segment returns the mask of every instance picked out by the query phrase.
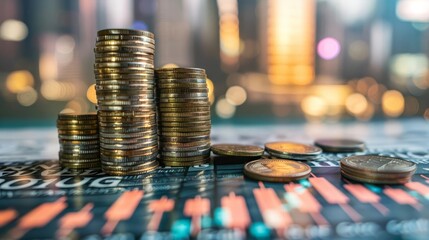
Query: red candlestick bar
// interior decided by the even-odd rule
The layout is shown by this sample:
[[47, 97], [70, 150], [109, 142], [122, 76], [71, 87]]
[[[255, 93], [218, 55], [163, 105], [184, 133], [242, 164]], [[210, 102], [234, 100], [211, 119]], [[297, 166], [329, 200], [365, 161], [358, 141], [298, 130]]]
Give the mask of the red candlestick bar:
[[405, 184], [406, 187], [414, 191], [415, 191], [424, 196], [429, 196], [429, 187], [419, 182], [409, 182]]
[[389, 211], [389, 209], [384, 206], [380, 203], [380, 197], [362, 185], [360, 184], [345, 184], [344, 187], [356, 198], [361, 202], [371, 204], [375, 208], [383, 215], [387, 215]]
[[405, 191], [401, 189], [387, 188], [385, 190], [384, 188], [384, 193], [397, 203], [403, 205], [410, 205], [417, 209], [419, 209], [422, 207], [421, 206], [417, 200], [417, 199], [414, 198]]
[[353, 221], [358, 222], [363, 218], [351, 207], [348, 205], [349, 199], [348, 197], [333, 185], [326, 179], [322, 177], [312, 177], [308, 179], [312, 185], [322, 196], [328, 203], [333, 204], [338, 204], [343, 210]]
[[221, 204], [222, 208], [227, 210], [229, 214], [230, 217], [227, 223], [227, 227], [229, 228], [242, 230], [243, 231], [247, 228], [251, 221], [249, 213], [246, 204], [245, 199], [241, 196], [236, 196], [234, 192], [230, 192], [228, 196], [225, 196], [221, 198]]
[[148, 225], [147, 226], [147, 230], [153, 231], [157, 231], [159, 227], [159, 225], [162, 219], [163, 213], [166, 212], [173, 210], [174, 206], [174, 200], [168, 198], [164, 196], [161, 199], [153, 201], [149, 204], [149, 211], [153, 212], [153, 215]]
[[284, 185], [285, 189], [287, 192], [300, 200], [300, 203], [298, 207], [299, 211], [309, 214], [318, 225], [329, 225], [329, 223], [321, 214], [322, 207], [316, 199], [310, 192], [307, 188], [305, 188], [300, 184], [292, 183], [288, 183], [290, 184]]
[[65, 202], [66, 198], [62, 197], [54, 202], [44, 203], [38, 206], [29, 212], [20, 219], [16, 228], [12, 229], [10, 233], [11, 237], [15, 239], [19, 239], [28, 231], [32, 229], [37, 228], [43, 227], [51, 221], [58, 215], [67, 207], [67, 203]]
[[194, 199], [190, 199], [186, 200], [184, 208], [184, 215], [187, 216], [191, 217], [192, 225], [192, 236], [196, 236], [200, 230], [201, 226], [200, 222], [202, 216], [207, 215], [210, 213], [210, 203], [209, 199], [205, 198], [201, 198], [200, 196], [196, 196]]
[[110, 235], [113, 231], [118, 223], [121, 221], [126, 220], [130, 218], [134, 212], [143, 196], [143, 191], [139, 190], [134, 190], [132, 191], [128, 191], [123, 193], [112, 205], [105, 213], [105, 217], [107, 220], [106, 224], [103, 227], [101, 231], [103, 235]]
[[259, 182], [260, 188], [258, 189], [254, 189], [253, 192], [257, 203], [263, 218], [266, 225], [272, 228], [276, 229], [280, 231], [285, 230], [289, 226], [292, 221], [290, 216], [284, 209], [280, 200], [272, 188], [265, 188], [262, 182]]
[[18, 215], [17, 211], [13, 209], [5, 209], [0, 211], [0, 227], [4, 226], [9, 223], [17, 217]]
[[59, 223], [59, 229], [57, 233], [57, 237], [60, 238], [67, 237], [74, 229], [79, 228], [85, 227], [92, 219], [94, 215], [90, 212], [93, 207], [93, 203], [87, 203], [81, 210], [77, 212], [72, 212], [67, 214], [62, 217]]

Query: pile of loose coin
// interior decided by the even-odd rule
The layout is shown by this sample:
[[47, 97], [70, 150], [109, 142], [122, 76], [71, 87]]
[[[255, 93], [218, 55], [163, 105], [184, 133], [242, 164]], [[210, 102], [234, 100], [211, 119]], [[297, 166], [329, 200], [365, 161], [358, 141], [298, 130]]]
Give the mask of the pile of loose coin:
[[[271, 155], [263, 157], [263, 149], [257, 146], [237, 144], [214, 144], [211, 151], [218, 156], [238, 157], [249, 156], [258, 156], [263, 158], [257, 160], [251, 161], [244, 165], [244, 173], [247, 177], [262, 181], [283, 182], [296, 181], [302, 179], [308, 178], [311, 173], [311, 168], [302, 161], [317, 161], [322, 151], [334, 153], [344, 153], [361, 152], [365, 150], [365, 145], [362, 141], [351, 139], [319, 139], [314, 144], [320, 147], [294, 142], [270, 142], [265, 144], [265, 151]], [[341, 175], [346, 178], [354, 181], [371, 183], [376, 184], [402, 184], [410, 181], [416, 170], [416, 164], [412, 162], [402, 159], [390, 157], [374, 155], [356, 155], [341, 159], [340, 163]]]
[[158, 165], [156, 158], [158, 149], [157, 141], [155, 87], [154, 70], [154, 62], [155, 42], [153, 34], [145, 31], [121, 29], [106, 29], [97, 32], [97, 39], [95, 49], [95, 61], [94, 68], [96, 83], [97, 105], [99, 120], [101, 157], [102, 168], [105, 173], [113, 175], [126, 175], [143, 173], [155, 169]]
[[97, 114], [75, 114], [59, 113], [57, 121], [57, 126], [59, 137], [59, 141], [60, 147], [59, 156], [60, 166], [75, 169], [91, 168], [100, 167], [100, 159], [99, 142], [98, 125]]
[[210, 157], [210, 132], [211, 126], [210, 107], [208, 95], [208, 90], [206, 82], [206, 74], [204, 69], [192, 68], [165, 68], [156, 70], [158, 113], [158, 123], [159, 143], [160, 147], [159, 156], [160, 161], [166, 166], [190, 166], [207, 163]]

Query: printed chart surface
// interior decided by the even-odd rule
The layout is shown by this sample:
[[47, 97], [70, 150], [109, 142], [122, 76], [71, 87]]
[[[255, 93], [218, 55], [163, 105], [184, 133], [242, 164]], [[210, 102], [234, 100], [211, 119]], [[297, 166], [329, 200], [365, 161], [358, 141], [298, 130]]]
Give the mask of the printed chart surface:
[[57, 163], [58, 147], [55, 128], [0, 130], [0, 239], [49, 239], [58, 238], [101, 239], [237, 239], [244, 238], [330, 239], [334, 238], [389, 239], [397, 238], [426, 239], [429, 234], [429, 123], [422, 120], [412, 119], [390, 122], [331, 124], [233, 126], [215, 126], [212, 131], [212, 143], [247, 143], [263, 146], [264, 142], [282, 140], [313, 143], [316, 138], [340, 137], [357, 138], [365, 141], [369, 149], [364, 154], [377, 154], [400, 157], [416, 162], [418, 169], [411, 182], [404, 185], [382, 185], [362, 184], [341, 178], [337, 160], [352, 154], [323, 154], [322, 160], [306, 162], [312, 167], [313, 173], [309, 179], [292, 183], [278, 183], [260, 182], [245, 178], [242, 171], [244, 165], [239, 163], [229, 164], [227, 159], [223, 159], [221, 164], [210, 164], [184, 168], [162, 168], [144, 175], [119, 177], [105, 175], [97, 170], [88, 170], [77, 172], [60, 168]]

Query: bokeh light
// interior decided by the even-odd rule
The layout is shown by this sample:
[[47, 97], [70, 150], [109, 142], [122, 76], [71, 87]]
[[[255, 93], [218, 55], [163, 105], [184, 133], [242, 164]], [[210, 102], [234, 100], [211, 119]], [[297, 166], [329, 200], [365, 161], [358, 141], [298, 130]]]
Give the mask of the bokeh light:
[[172, 63], [168, 63], [164, 65], [160, 68], [175, 68], [180, 67], [176, 64]]
[[49, 81], [47, 81], [42, 83], [41, 89], [41, 93], [44, 98], [48, 100], [56, 101], [60, 101], [69, 100], [75, 97], [76, 93], [76, 87], [73, 83], [67, 82]]
[[383, 112], [387, 115], [385, 116], [393, 117], [397, 117], [401, 115], [403, 113], [405, 104], [404, 98], [401, 92], [400, 92], [396, 90], [389, 90], [384, 93], [382, 97], [382, 106]]
[[72, 53], [75, 47], [75, 41], [73, 37], [69, 35], [62, 35], [57, 39], [55, 47], [56, 51], [63, 54], [67, 54]]
[[37, 101], [38, 97], [37, 91], [33, 88], [28, 86], [25, 90], [22, 91], [17, 94], [17, 101], [23, 106], [27, 107], [32, 105]]
[[19, 93], [24, 91], [28, 89], [28, 87], [33, 87], [34, 83], [34, 79], [32, 74], [28, 71], [24, 70], [21, 70], [12, 72], [7, 76], [6, 81], [6, 88], [12, 93]]
[[228, 89], [225, 96], [227, 101], [231, 104], [236, 106], [240, 106], [241, 105], [245, 102], [247, 98], [247, 94], [245, 89], [240, 86], [233, 86], [229, 88]]
[[348, 111], [355, 116], [357, 116], [361, 115], [366, 111], [368, 106], [368, 102], [364, 95], [363, 95], [359, 93], [353, 93], [355, 94], [351, 94], [346, 100], [346, 104], [345, 104], [347, 111]]
[[221, 100], [220, 98], [216, 104], [216, 112], [219, 117], [226, 119], [233, 117], [235, 113], [236, 109], [236, 107], [228, 102], [226, 99], [222, 98]]
[[429, 121], [429, 108], [426, 108], [423, 115], [424, 118]]
[[209, 100], [211, 106], [213, 104], [215, 100], [214, 87], [213, 81], [211, 79], [207, 78], [206, 81], [207, 86], [208, 90]]
[[13, 19], [9, 19], [5, 21], [0, 25], [0, 39], [2, 39], [8, 41], [21, 41], [27, 37], [28, 33], [28, 29], [26, 25], [26, 24], [21, 21]]
[[87, 94], [86, 95], [89, 101], [95, 104], [97, 104], [97, 98], [96, 93], [95, 84], [93, 84], [89, 86], [87, 90]]
[[317, 46], [317, 51], [319, 55], [322, 59], [329, 60], [336, 58], [340, 52], [341, 48], [339, 43], [336, 39], [329, 37], [327, 38], [325, 38], [320, 41]]
[[363, 61], [369, 58], [369, 45], [365, 41], [357, 40], [358, 41], [354, 41], [349, 45], [348, 50], [348, 54], [350, 58], [356, 61]]
[[301, 103], [301, 108], [304, 113], [309, 116], [314, 117], [319, 117], [323, 116], [327, 113], [328, 107], [326, 102], [323, 98], [316, 96], [307, 96], [309, 97], [305, 97]]
[[428, 22], [429, 20], [429, 1], [425, 0], [401, 0], [397, 3], [396, 12], [397, 16], [402, 20], [406, 21], [419, 22]]

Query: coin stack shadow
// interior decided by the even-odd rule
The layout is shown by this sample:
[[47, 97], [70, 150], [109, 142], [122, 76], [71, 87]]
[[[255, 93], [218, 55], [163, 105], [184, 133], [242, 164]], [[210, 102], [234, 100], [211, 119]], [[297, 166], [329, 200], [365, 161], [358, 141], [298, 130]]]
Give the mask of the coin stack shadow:
[[98, 125], [97, 114], [71, 114], [61, 113], [58, 115], [57, 124], [60, 148], [59, 155], [60, 166], [75, 169], [96, 168], [100, 167], [100, 153], [99, 142]]
[[158, 151], [158, 143], [156, 123], [156, 112], [154, 66], [155, 41], [152, 33], [144, 31], [121, 29], [105, 29], [97, 32], [97, 40], [95, 50], [95, 62], [94, 67], [96, 82], [96, 90], [98, 105], [98, 115], [99, 119], [101, 159], [102, 170], [107, 174], [114, 175], [130, 175], [144, 173], [155, 169], [158, 165], [156, 158]]
[[206, 80], [206, 74], [204, 69], [192, 68], [164, 68], [155, 70], [157, 85], [158, 115], [158, 127], [160, 151], [159, 158], [163, 165], [168, 166], [190, 166], [207, 163], [210, 159], [210, 132], [211, 128], [210, 107], [208, 96], [208, 90]]

